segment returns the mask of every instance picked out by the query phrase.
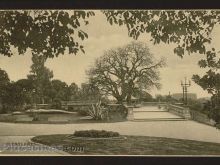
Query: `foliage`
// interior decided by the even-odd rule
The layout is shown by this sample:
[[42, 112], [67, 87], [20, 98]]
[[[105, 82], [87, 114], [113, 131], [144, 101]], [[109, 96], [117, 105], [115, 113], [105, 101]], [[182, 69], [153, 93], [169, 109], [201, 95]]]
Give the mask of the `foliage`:
[[0, 68], [0, 98], [1, 100], [2, 96], [3, 98], [6, 93], [5, 89], [6, 87], [10, 82], [10, 80], [6, 71], [5, 71]]
[[220, 123], [220, 109], [218, 108], [215, 108], [211, 109], [211, 110], [209, 114], [209, 117], [212, 119], [218, 124]]
[[73, 135], [77, 137], [84, 137], [99, 138], [104, 138], [115, 137], [119, 137], [119, 133], [117, 132], [108, 131], [102, 130], [84, 130], [82, 131], [75, 131]]
[[55, 80], [57, 79], [51, 81], [51, 86], [49, 91], [48, 92], [49, 95], [53, 102], [56, 98], [56, 100], [67, 100], [69, 99], [68, 92], [68, 85], [64, 82], [60, 80]]
[[45, 99], [48, 95], [49, 89], [51, 89], [51, 80], [53, 77], [53, 72], [51, 71], [46, 67], [45, 68], [46, 57], [44, 56], [40, 56], [36, 54], [33, 54], [32, 59], [33, 64], [31, 65], [31, 69], [30, 73], [32, 73], [28, 75], [28, 79], [29, 79], [34, 82], [33, 83], [35, 92], [35, 94], [38, 98], [39, 99], [38, 103], [43, 103], [44, 105]]
[[86, 101], [90, 100], [93, 101], [98, 101], [100, 100], [102, 96], [98, 87], [96, 86], [94, 85], [96, 84], [90, 83], [83, 83], [81, 84], [80, 95], [80, 99], [84, 101], [86, 100]]
[[128, 102], [130, 102], [135, 89], [149, 89], [153, 86], [160, 87], [158, 82], [159, 78], [159, 73], [157, 69], [165, 65], [164, 59], [162, 59], [158, 62], [154, 59], [152, 54], [150, 53], [148, 47], [144, 43], [138, 42], [133, 42], [123, 47], [106, 51], [104, 55], [97, 59], [96, 59], [94, 67], [87, 71], [87, 73], [90, 79], [91, 83], [98, 87], [100, 91], [107, 95], [107, 94], [112, 96], [116, 98], [119, 103], [125, 100]]
[[[11, 45], [18, 49], [19, 54], [24, 54], [29, 47], [33, 53], [44, 55], [48, 57], [58, 56], [60, 54], [64, 54], [65, 50], [69, 50], [69, 54], [75, 54], [80, 50], [84, 52], [83, 46], [79, 41], [88, 38], [88, 34], [82, 30], [82, 25], [88, 25], [90, 17], [96, 14], [92, 11], [75, 10], [70, 11], [46, 10], [13, 11], [1, 11], [0, 16], [0, 20], [1, 24], [0, 29], [1, 36], [0, 41], [0, 53], [9, 56], [13, 55], [11, 49]], [[216, 10], [159, 10], [105, 10], [101, 12], [106, 16], [106, 20], [112, 25], [115, 24], [126, 27], [128, 31], [128, 35], [136, 40], [143, 33], [149, 33], [154, 43], [158, 44], [162, 42], [167, 44], [174, 43], [177, 45], [173, 52], [182, 57], [185, 52], [192, 53], [197, 52], [202, 53], [206, 53], [206, 45], [211, 42], [211, 38], [209, 36], [216, 24], [219, 24], [220, 20], [220, 12]]]
[[217, 56], [214, 47], [211, 51], [206, 46], [211, 43], [212, 39], [210, 35], [214, 27], [220, 23], [220, 12], [217, 10], [168, 10], [164, 11], [164, 10], [159, 11], [153, 10], [114, 10], [110, 11], [108, 10], [106, 11], [102, 11], [106, 16], [108, 21], [111, 25], [116, 24], [120, 26], [125, 26], [128, 30], [128, 35], [136, 39], [143, 33], [149, 33], [154, 44], [158, 44], [162, 42], [166, 44], [174, 43], [176, 46], [173, 52], [182, 58], [187, 51], [188, 54], [195, 53], [206, 54], [206, 58], [199, 61], [199, 66], [203, 68], [208, 67], [214, 69], [218, 72], [213, 75], [213, 70], [209, 70], [202, 78], [197, 75], [193, 76], [193, 80], [204, 89], [211, 93], [215, 92], [214, 97], [218, 96], [218, 105], [220, 101], [219, 82], [219, 78], [220, 60]]
[[209, 113], [209, 110], [208, 109], [204, 109], [206, 108], [204, 104], [206, 104], [201, 102], [200, 101], [188, 99], [188, 107], [192, 110], [198, 111], [202, 113], [207, 114]]
[[43, 55], [47, 57], [52, 57], [57, 56], [60, 54], [64, 54], [67, 49], [71, 55], [73, 53], [76, 54], [80, 50], [84, 52], [83, 46], [79, 41], [89, 37], [81, 28], [82, 24], [87, 25], [89, 17], [94, 16], [94, 12], [90, 11], [74, 10], [75, 11], [41, 10], [12, 10], [10, 11], [0, 11], [0, 23], [1, 21], [0, 30], [0, 53], [9, 57], [13, 55], [12, 46], [17, 49], [19, 54], [24, 54], [29, 48], [33, 54], [39, 54]]
[[124, 105], [120, 104], [108, 104], [106, 110], [107, 108], [107, 117], [109, 120], [116, 121], [122, 121], [126, 119], [128, 112], [128, 110]]
[[13, 82], [9, 84], [5, 87], [6, 93], [4, 97], [2, 98], [3, 104], [3, 108], [4, 108], [8, 111], [17, 111], [24, 110], [25, 108], [25, 104], [30, 104], [32, 103], [31, 96], [31, 91], [28, 89], [31, 89], [31, 85], [29, 81], [25, 79], [21, 79], [16, 82]]
[[69, 98], [68, 100], [78, 100], [80, 97], [80, 90], [77, 84], [75, 83], [71, 83], [68, 87], [67, 96], [68, 94]]
[[61, 100], [57, 98], [55, 99], [54, 99], [52, 103], [51, 108], [57, 109], [61, 109]]
[[149, 33], [151, 37], [154, 44], [158, 44], [162, 42], [167, 44], [172, 43], [177, 45], [175, 49], [174, 48], [174, 53], [182, 57], [186, 52], [191, 53], [197, 53], [206, 54], [206, 44], [210, 43], [212, 39], [209, 36], [213, 29], [216, 24], [219, 24], [220, 20], [220, 12], [217, 10], [169, 10], [111, 10], [107, 10], [102, 12], [106, 15], [108, 21], [111, 25], [116, 24], [120, 26], [126, 26], [128, 31], [128, 35], [136, 39], [143, 33]]
[[97, 102], [96, 104], [92, 104], [91, 108], [89, 109], [88, 114], [90, 116], [95, 120], [103, 120], [104, 119], [105, 109], [101, 104], [101, 101]]
[[193, 75], [193, 79], [195, 83], [196, 83], [200, 86], [205, 90], [207, 90], [211, 95], [212, 93], [212, 98], [215, 99], [214, 105], [219, 106], [220, 104], [220, 73], [217, 73], [211, 69], [210, 70], [206, 72], [206, 74], [202, 77], [201, 77], [198, 75]]

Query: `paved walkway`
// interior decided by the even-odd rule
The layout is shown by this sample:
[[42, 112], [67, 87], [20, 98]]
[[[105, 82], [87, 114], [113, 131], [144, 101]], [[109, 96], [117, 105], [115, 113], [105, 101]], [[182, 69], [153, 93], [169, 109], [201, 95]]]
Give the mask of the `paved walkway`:
[[[116, 131], [123, 135], [131, 135], [163, 137], [194, 140], [200, 141], [220, 143], [220, 131], [213, 127], [193, 121], [188, 120], [170, 121], [166, 121], [160, 120], [162, 121], [131, 121], [111, 123], [92, 123], [70, 124], [36, 124], [4, 123], [0, 123], [0, 144], [7, 142], [27, 142], [31, 137], [39, 135], [58, 134], [72, 134], [76, 130], [85, 130], [94, 129], [103, 130]], [[144, 118], [151, 118], [156, 114], [146, 116], [145, 117], [146, 113], [141, 115], [143, 119]], [[166, 112], [165, 117], [173, 117], [173, 114]], [[136, 113], [142, 113], [143, 108], [138, 110], [141, 110]], [[154, 112], [159, 115], [160, 112]], [[54, 154], [63, 154], [55, 152]]]
[[150, 120], [154, 121], [163, 120], [183, 120], [183, 118], [174, 114], [173, 114], [169, 112], [163, 108], [160, 108], [160, 109], [156, 106], [148, 106], [146, 107], [134, 108], [133, 113], [134, 111], [134, 119], [137, 120]]

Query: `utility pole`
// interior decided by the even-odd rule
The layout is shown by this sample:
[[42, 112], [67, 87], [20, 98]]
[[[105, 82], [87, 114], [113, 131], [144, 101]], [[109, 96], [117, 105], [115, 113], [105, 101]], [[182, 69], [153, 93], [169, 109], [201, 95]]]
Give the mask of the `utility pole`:
[[190, 87], [191, 85], [191, 81], [188, 81], [188, 84], [187, 81], [186, 76], [185, 78], [185, 82], [181, 81], [181, 85], [183, 89], [183, 102], [186, 106], [187, 104], [187, 91], [188, 93], [187, 87]]

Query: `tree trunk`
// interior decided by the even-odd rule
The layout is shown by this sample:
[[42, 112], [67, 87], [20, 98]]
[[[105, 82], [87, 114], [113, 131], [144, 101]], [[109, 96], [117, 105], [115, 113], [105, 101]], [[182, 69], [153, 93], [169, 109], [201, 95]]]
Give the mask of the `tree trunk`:
[[132, 81], [131, 80], [128, 84], [127, 89], [127, 94], [126, 101], [128, 105], [132, 103], [130, 102], [133, 100], [131, 100], [133, 88], [134, 85]]
[[41, 97], [41, 103], [44, 104], [45, 102], [44, 97]]
[[131, 103], [131, 95], [132, 97], [131, 93], [128, 93], [126, 100], [127, 104], [130, 105]]
[[117, 104], [122, 104], [123, 102], [123, 98], [120, 96], [116, 96], [118, 97], [115, 97], [117, 101]]

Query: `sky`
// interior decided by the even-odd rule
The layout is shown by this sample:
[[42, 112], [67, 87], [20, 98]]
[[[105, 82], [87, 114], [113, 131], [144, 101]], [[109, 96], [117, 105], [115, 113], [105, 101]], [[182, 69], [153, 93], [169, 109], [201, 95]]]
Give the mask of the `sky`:
[[[103, 52], [109, 49], [116, 48], [125, 45], [134, 40], [132, 38], [128, 37], [128, 33], [126, 27], [120, 27], [116, 25], [112, 26], [106, 21], [106, 17], [99, 11], [94, 11], [96, 12], [96, 16], [89, 19], [90, 22], [88, 26], [84, 27], [85, 31], [89, 34], [89, 38], [83, 42], [85, 49], [85, 54], [81, 53], [69, 55], [70, 54], [60, 55], [59, 57], [47, 60], [46, 66], [53, 71], [54, 75], [54, 79], [59, 79], [66, 82], [68, 85], [74, 82], [80, 86], [80, 84], [87, 81], [85, 71], [91, 67], [95, 59], [103, 54]], [[180, 84], [182, 79], [183, 81], [186, 76], [190, 80], [193, 74], [198, 74], [202, 76], [206, 71], [206, 69], [201, 69], [197, 64], [199, 59], [203, 59], [204, 55], [198, 54], [185, 55], [182, 59], [173, 53], [174, 45], [167, 45], [163, 44], [155, 45], [150, 41], [150, 37], [146, 34], [142, 34], [137, 41], [145, 42], [156, 59], [160, 59], [162, 57], [166, 57], [167, 66], [160, 69], [160, 74], [162, 87], [160, 90], [154, 89], [148, 92], [154, 96], [157, 94], [168, 95], [170, 91], [170, 93], [181, 93], [182, 89]], [[32, 64], [31, 57], [31, 52], [29, 51], [22, 55], [16, 55], [9, 58], [2, 55], [0, 55], [0, 68], [6, 70], [9, 76], [10, 80], [15, 81], [22, 78], [26, 78], [27, 74], [29, 73], [31, 64]], [[206, 92], [202, 88], [191, 81], [192, 83], [191, 87], [188, 88], [190, 93], [196, 93], [198, 98], [201, 97], [206, 97], [211, 96]], [[220, 40], [220, 28], [218, 27], [213, 30], [211, 36], [213, 39], [212, 46], [217, 46]]]

